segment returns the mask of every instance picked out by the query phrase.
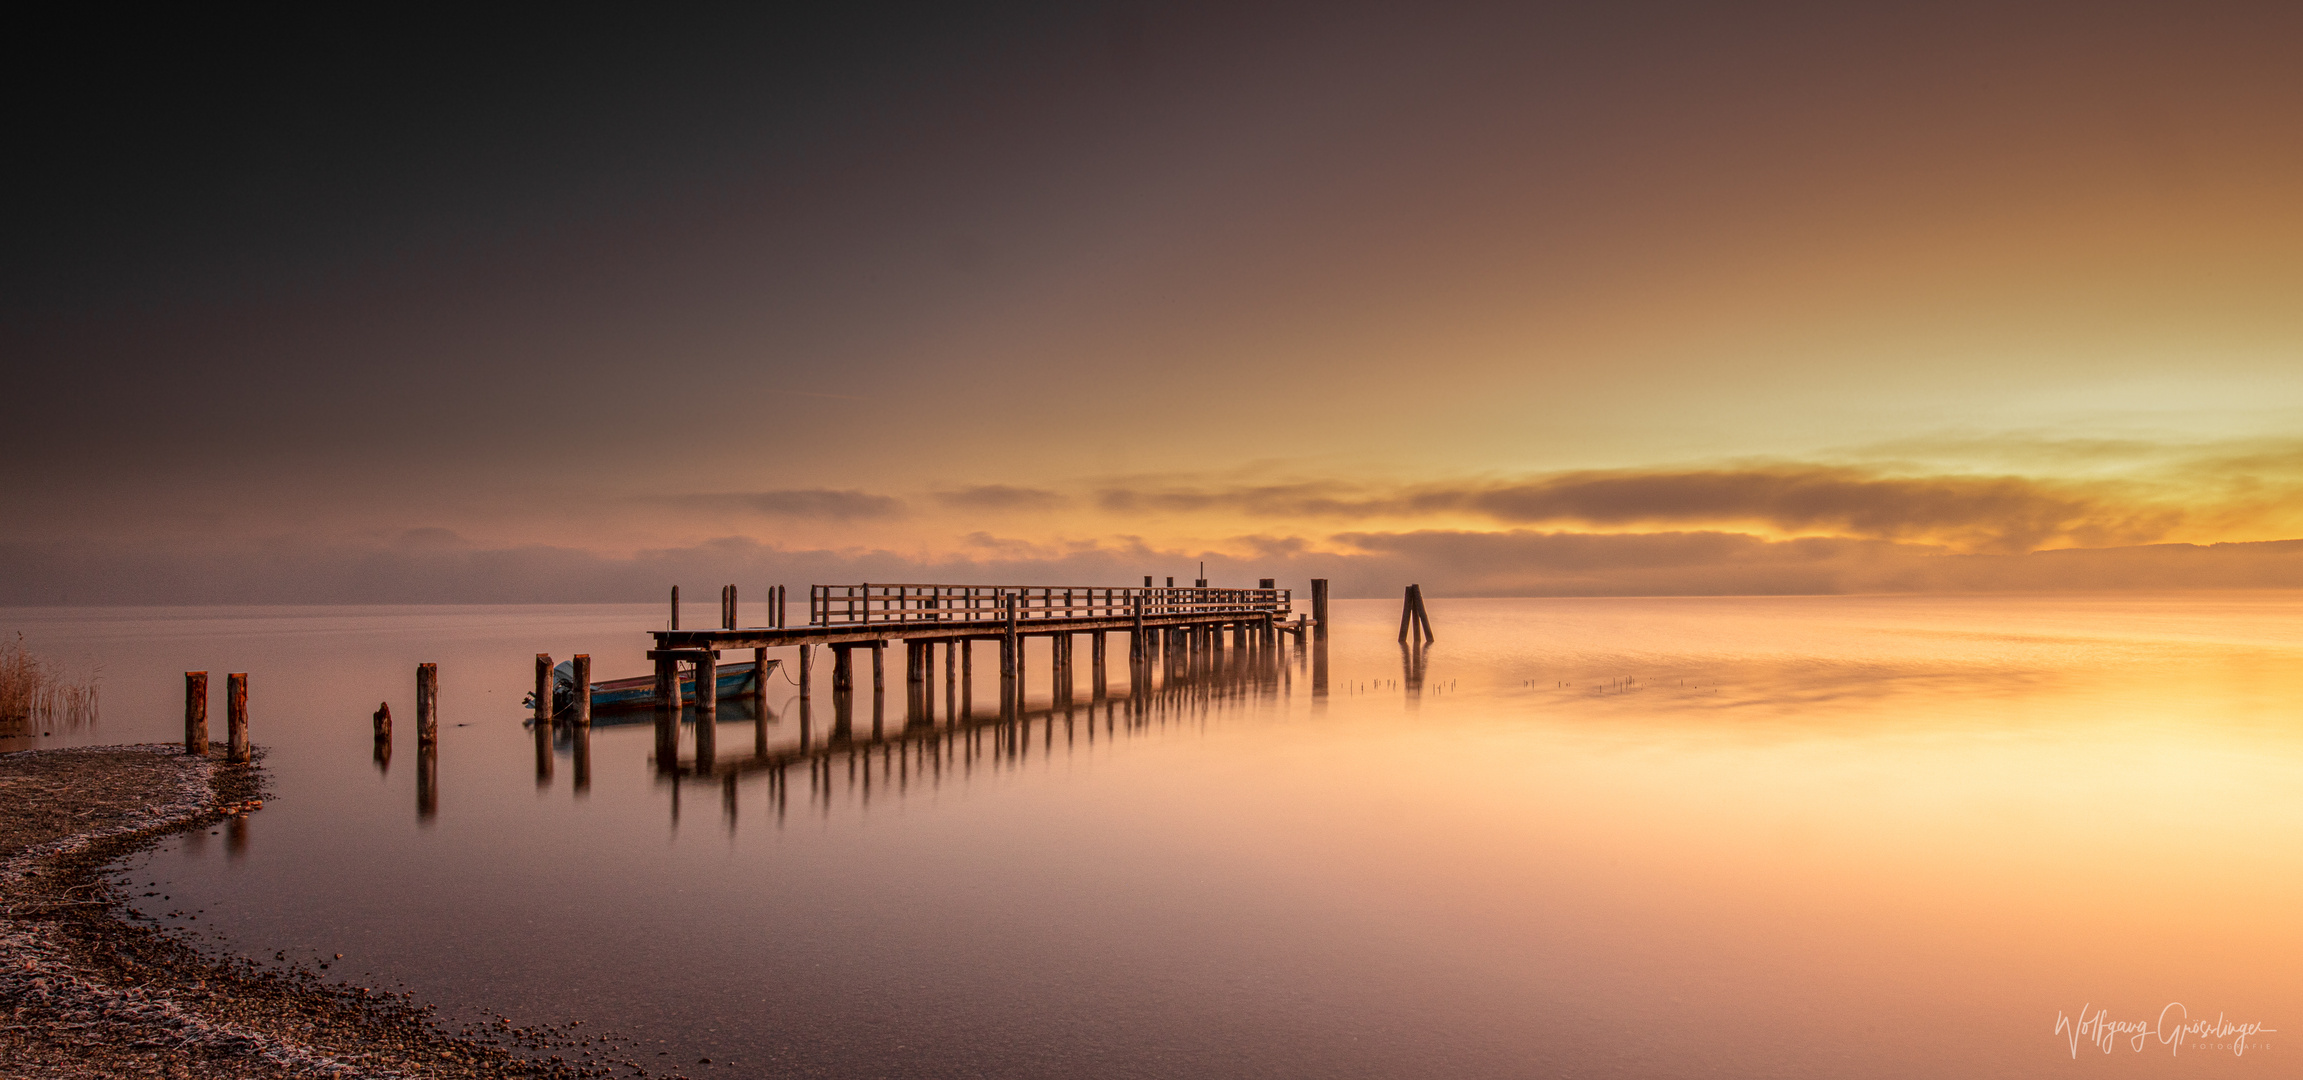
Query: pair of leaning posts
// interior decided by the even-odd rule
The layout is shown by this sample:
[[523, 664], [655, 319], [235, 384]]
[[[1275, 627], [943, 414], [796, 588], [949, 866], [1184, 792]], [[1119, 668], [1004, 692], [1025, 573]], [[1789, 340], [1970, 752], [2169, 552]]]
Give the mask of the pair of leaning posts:
[[[1302, 642], [1314, 623], [1304, 618], [1289, 623], [1293, 593], [1264, 578], [1255, 589], [1164, 586], [1158, 588], [1148, 576], [1141, 587], [1069, 586], [985, 586], [911, 583], [811, 586], [805, 625], [782, 626], [782, 603], [773, 604], [772, 626], [736, 627], [733, 603], [723, 601], [723, 626], [704, 629], [678, 629], [676, 611], [672, 628], [654, 632], [655, 700], [667, 711], [679, 708], [683, 667], [692, 669], [698, 724], [716, 722], [717, 657], [721, 650], [751, 648], [764, 674], [767, 649], [795, 645], [799, 651], [799, 687], [803, 700], [812, 693], [813, 650], [827, 646], [834, 651], [833, 692], [843, 696], [854, 692], [853, 649], [871, 649], [875, 689], [884, 686], [886, 647], [896, 640], [906, 645], [907, 683], [916, 695], [933, 682], [935, 646], [942, 645], [947, 683], [972, 677], [971, 642], [999, 643], [1002, 713], [1021, 709], [1025, 637], [1044, 636], [1051, 640], [1053, 676], [1059, 689], [1071, 685], [1075, 635], [1089, 634], [1095, 690], [1105, 683], [1106, 635], [1127, 632], [1131, 668], [1140, 673], [1159, 656], [1190, 658], [1223, 650], [1228, 629], [1234, 649], [1274, 645], [1281, 635], [1293, 634]], [[1326, 582], [1313, 581], [1314, 610], [1325, 609]]]

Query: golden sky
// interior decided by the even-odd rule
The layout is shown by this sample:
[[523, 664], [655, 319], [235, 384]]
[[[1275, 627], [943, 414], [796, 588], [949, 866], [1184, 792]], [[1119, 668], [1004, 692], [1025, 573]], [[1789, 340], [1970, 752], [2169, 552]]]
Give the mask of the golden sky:
[[[57, 150], [14, 194], [1, 341], [11, 377], [0, 599], [650, 599], [661, 584], [907, 578], [1133, 580], [1138, 574], [1333, 577], [1371, 596], [1417, 579], [1444, 593], [1748, 591], [2303, 584], [2303, 567], [2281, 546], [2057, 561], [2030, 553], [2303, 538], [2303, 29], [2283, 7], [1868, 7], [1755, 11], [1447, 9], [1005, 12], [982, 20], [671, 27], [634, 44], [579, 25], [560, 54], [503, 52], [485, 31], [435, 60], [426, 87], [368, 55], [266, 61], [229, 86], [193, 73], [183, 106], [81, 98], [38, 136]], [[66, 56], [67, 71], [90, 83], [121, 60]]]

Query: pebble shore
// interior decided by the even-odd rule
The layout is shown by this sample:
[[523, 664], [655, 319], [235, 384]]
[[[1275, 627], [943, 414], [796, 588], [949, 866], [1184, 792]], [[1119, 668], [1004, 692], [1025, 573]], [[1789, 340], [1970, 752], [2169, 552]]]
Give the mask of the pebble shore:
[[626, 1041], [569, 1027], [519, 1028], [500, 1018], [494, 1027], [468, 1034], [445, 1031], [432, 1021], [433, 1010], [405, 996], [324, 979], [307, 966], [269, 966], [201, 951], [184, 932], [155, 926], [133, 913], [108, 871], [118, 860], [179, 831], [216, 826], [232, 815], [261, 812], [261, 767], [227, 765], [168, 745], [141, 745], [25, 751], [0, 755], [0, 1057], [10, 1078], [90, 1077], [239, 1078], [262, 1077], [583, 1077], [648, 1075], [621, 1052]]

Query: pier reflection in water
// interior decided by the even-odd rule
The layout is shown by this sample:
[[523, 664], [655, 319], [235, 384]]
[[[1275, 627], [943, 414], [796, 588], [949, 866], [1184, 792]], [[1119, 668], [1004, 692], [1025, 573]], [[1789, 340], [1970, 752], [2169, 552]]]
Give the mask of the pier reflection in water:
[[[678, 787], [716, 784], [731, 828], [740, 803], [739, 782], [762, 784], [780, 824], [788, 813], [794, 774], [804, 776], [805, 801], [827, 813], [845, 796], [867, 806], [875, 795], [906, 794], [915, 782], [939, 786], [947, 769], [962, 777], [982, 767], [1014, 767], [1039, 754], [1207, 718], [1215, 708], [1258, 701], [1276, 706], [1287, 701], [1300, 671], [1311, 670], [1313, 698], [1325, 700], [1326, 642], [1323, 635], [1310, 644], [1278, 635], [1263, 642], [1243, 637], [1222, 650], [1169, 645], [1134, 666], [1123, 681], [1111, 679], [1101, 647], [1092, 650], [1090, 691], [1081, 696], [1059, 661], [1049, 669], [1050, 700], [1034, 705], [1021, 695], [1002, 695], [1004, 707], [978, 715], [967, 645], [946, 645], [941, 702], [930, 683], [910, 687], [899, 724], [889, 724], [885, 685], [875, 678], [868, 692], [871, 723], [861, 735], [854, 691], [831, 692], [832, 728], [822, 737], [814, 731], [812, 696], [787, 695], [779, 708], [750, 691], [721, 698], [714, 723], [700, 723], [693, 702], [683, 707], [675, 724], [661, 709], [598, 713], [590, 724], [536, 724], [535, 780], [544, 789], [554, 782], [554, 753], [571, 757], [578, 791], [589, 784], [591, 728], [651, 724], [656, 730], [652, 763], [661, 784], [675, 789], [667, 808], [676, 821], [682, 810]], [[749, 754], [724, 755], [719, 748], [731, 729], [749, 731]], [[691, 756], [665, 756], [664, 749], [692, 745]]]

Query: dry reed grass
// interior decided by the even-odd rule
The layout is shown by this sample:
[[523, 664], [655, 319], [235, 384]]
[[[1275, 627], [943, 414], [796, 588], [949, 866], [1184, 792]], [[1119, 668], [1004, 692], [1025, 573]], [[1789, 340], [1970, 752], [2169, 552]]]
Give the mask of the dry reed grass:
[[14, 640], [0, 640], [0, 729], [25, 725], [35, 720], [43, 724], [61, 724], [74, 727], [95, 721], [98, 705], [98, 678], [93, 674], [75, 680], [28, 652], [20, 632]]

